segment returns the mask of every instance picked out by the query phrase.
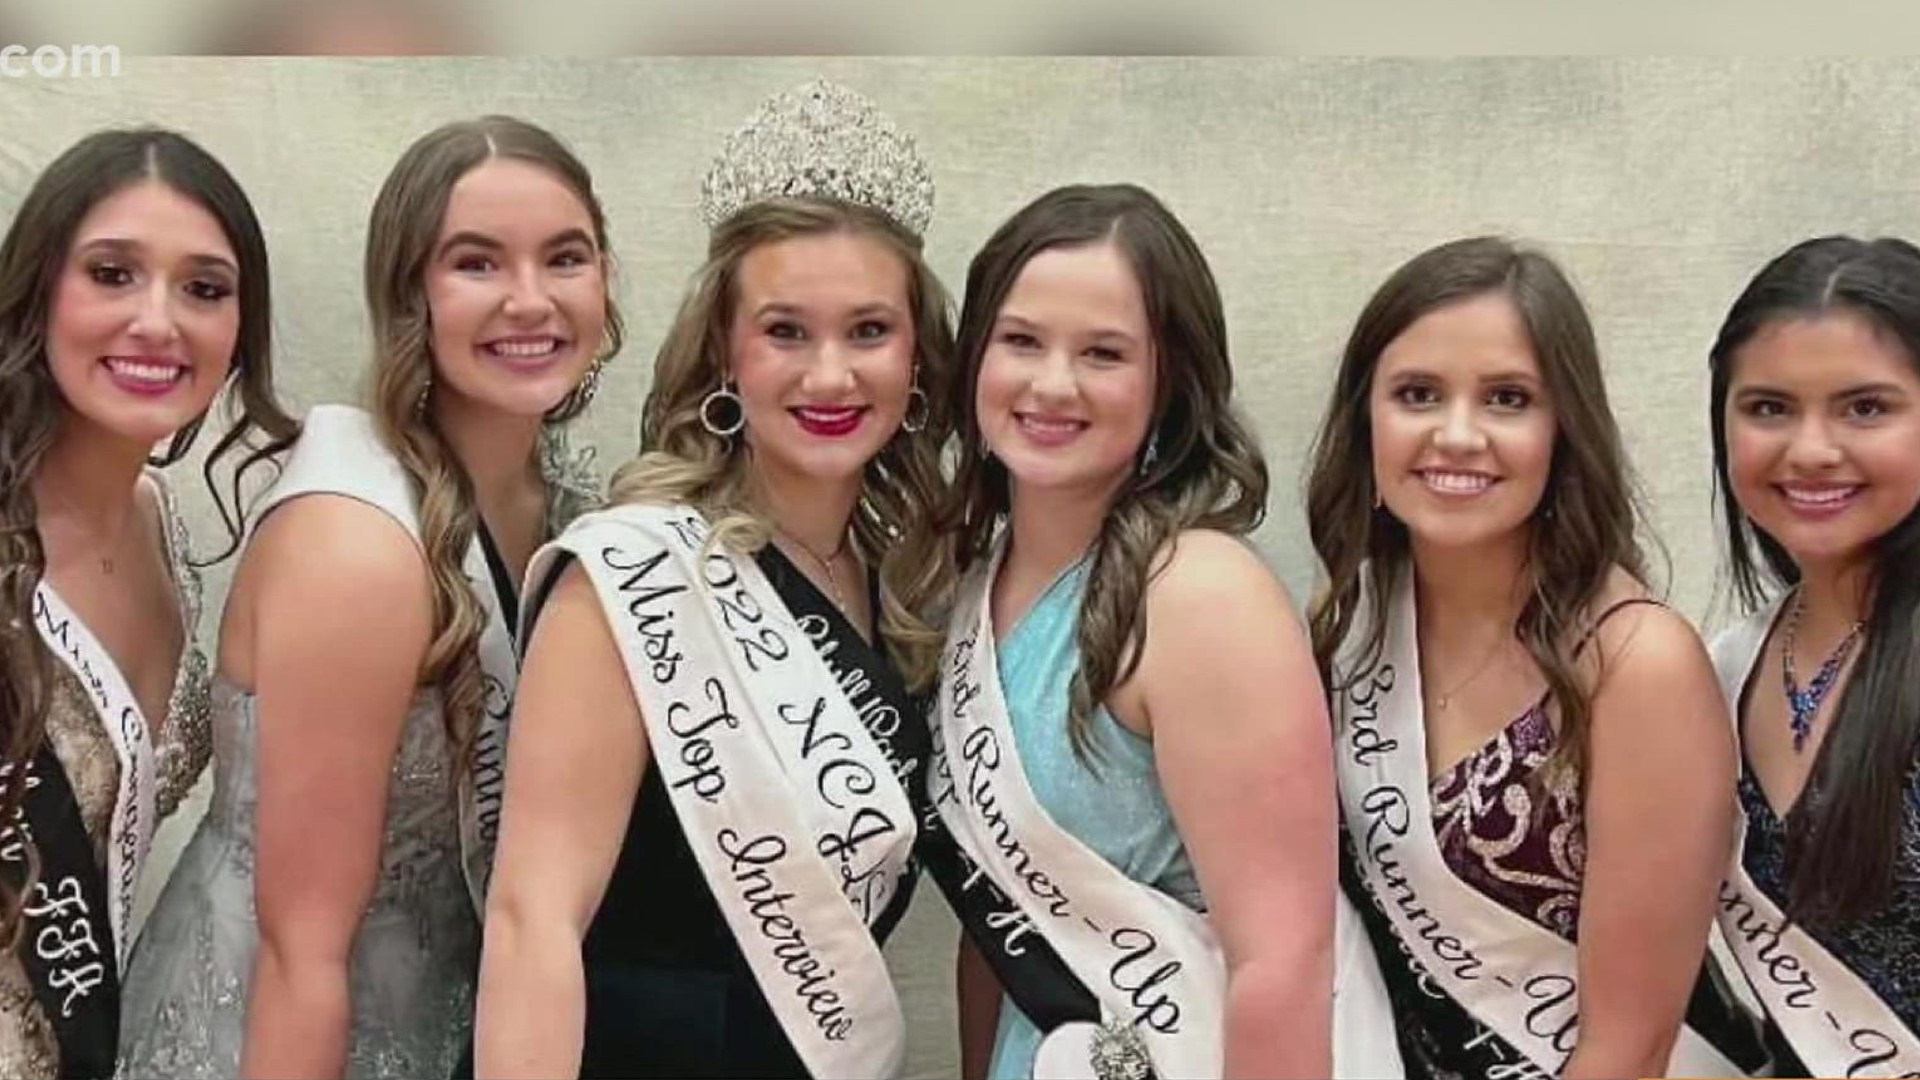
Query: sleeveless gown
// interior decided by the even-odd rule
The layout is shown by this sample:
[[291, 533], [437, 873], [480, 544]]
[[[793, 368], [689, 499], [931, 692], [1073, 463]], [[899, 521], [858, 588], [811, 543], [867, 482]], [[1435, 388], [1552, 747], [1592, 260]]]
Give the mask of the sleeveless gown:
[[[1576, 945], [1587, 851], [1579, 778], [1563, 773], [1549, 781], [1544, 770], [1559, 740], [1543, 695], [1481, 745], [1428, 782], [1433, 828], [1443, 862], [1454, 875], [1481, 894]], [[1342, 882], [1373, 939], [1393, 1007], [1403, 1059], [1410, 1079], [1456, 1080], [1503, 1068], [1518, 1076], [1532, 1069], [1523, 1053], [1482, 1024], [1435, 983], [1401, 943], [1378, 898], [1365, 886], [1347, 828], [1340, 835]], [[1686, 1022], [1733, 1059], [1755, 1060], [1758, 1050], [1749, 1026], [1739, 1018], [1715, 968], [1704, 966], [1688, 1003]], [[1595, 625], [1626, 607], [1652, 601], [1630, 598], [1601, 613]]]
[[[997, 666], [1021, 765], [1039, 803], [1056, 823], [1134, 881], [1148, 884], [1197, 911], [1206, 909], [1198, 881], [1158, 782], [1151, 742], [1119, 724], [1103, 706], [1092, 717], [1094, 764], [1093, 770], [1074, 753], [1066, 721], [1072, 677], [1080, 665], [1075, 629], [1090, 566], [1084, 558], [1062, 572], [997, 643]], [[1003, 995], [989, 1076], [995, 1078], [1029, 1078], [1042, 1033], [1011, 999]]]
[[[806, 1077], [808, 1072], [769, 1006], [690, 848], [658, 769], [649, 767], [642, 781], [615, 868], [582, 946], [587, 998], [581, 1077]], [[814, 613], [828, 619], [840, 651], [874, 674], [874, 691], [906, 717], [924, 714], [924, 703], [911, 701], [891, 661], [863, 641], [803, 574], [774, 545], [764, 546], [754, 558], [782, 600], [793, 614]], [[903, 758], [925, 762], [931, 741], [925, 723], [903, 723], [893, 738]], [[872, 929], [882, 944], [907, 910], [917, 877], [909, 876]], [[566, 563], [560, 561], [544, 584], [529, 584], [528, 604], [535, 609]]]
[[[354, 943], [350, 964], [351, 1022], [346, 1075], [357, 1077], [445, 1077], [469, 1041], [480, 941], [479, 925], [463, 872], [454, 798], [454, 772], [436, 690], [421, 690], [411, 706], [391, 769], [377, 883]], [[259, 717], [256, 696], [218, 676], [214, 683], [215, 792], [206, 815], [183, 854], [136, 946], [124, 990], [122, 1073], [130, 1077], [229, 1077], [238, 1075], [251, 969], [259, 934], [254, 910], [255, 754]], [[360, 410], [324, 405], [314, 410], [281, 478], [260, 505], [262, 518], [277, 503], [301, 494], [342, 493], [376, 506], [418, 536], [412, 492]]]

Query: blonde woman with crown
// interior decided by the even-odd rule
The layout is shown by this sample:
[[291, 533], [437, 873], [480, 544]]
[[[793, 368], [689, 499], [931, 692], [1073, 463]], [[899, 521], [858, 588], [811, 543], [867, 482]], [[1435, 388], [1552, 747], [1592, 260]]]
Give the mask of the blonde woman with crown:
[[928, 390], [946, 385], [952, 338], [946, 296], [920, 255], [934, 188], [912, 141], [856, 93], [816, 82], [770, 100], [732, 136], [706, 178], [702, 200], [710, 248], [659, 353], [643, 420], [643, 454], [614, 477], [611, 508], [585, 517], [535, 557], [527, 575], [524, 667], [512, 732], [498, 863], [487, 909], [476, 1038], [480, 1075], [887, 1076], [900, 1070], [904, 1038], [902, 1011], [879, 951], [913, 892], [916, 816], [909, 798], [921, 788], [929, 735], [911, 696], [931, 686], [940, 639], [927, 611], [948, 587], [949, 562], [930, 527], [947, 409]]

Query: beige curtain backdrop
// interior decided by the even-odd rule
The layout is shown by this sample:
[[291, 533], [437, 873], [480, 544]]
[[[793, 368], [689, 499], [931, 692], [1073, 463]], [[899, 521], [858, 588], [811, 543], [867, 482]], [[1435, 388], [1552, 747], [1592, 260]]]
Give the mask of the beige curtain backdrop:
[[[1564, 262], [1589, 303], [1602, 342], [1610, 393], [1672, 564], [1666, 580], [1680, 609], [1708, 623], [1720, 617], [1707, 438], [1705, 350], [1734, 294], [1764, 261], [1800, 238], [1832, 232], [1912, 235], [1920, 223], [1920, 145], [1910, 120], [1920, 100], [1920, 64], [1886, 60], [692, 59], [222, 60], [125, 57], [118, 78], [0, 79], [0, 211], [10, 216], [36, 172], [77, 137], [99, 127], [152, 121], [198, 138], [240, 177], [264, 221], [273, 258], [278, 384], [294, 407], [356, 398], [368, 348], [359, 269], [367, 209], [385, 173], [408, 141], [443, 121], [502, 111], [544, 124], [569, 141], [593, 171], [611, 222], [630, 340], [576, 434], [610, 467], [632, 452], [653, 351], [705, 246], [695, 207], [701, 175], [724, 136], [768, 94], [823, 74], [868, 94], [918, 139], [939, 186], [929, 259], [958, 298], [971, 254], [1005, 216], [1052, 185], [1128, 179], [1154, 190], [1182, 217], [1208, 254], [1225, 297], [1243, 407], [1259, 432], [1276, 482], [1258, 543], [1298, 598], [1310, 592], [1315, 568], [1299, 501], [1304, 460], [1346, 331], [1373, 288], [1406, 257], [1443, 240], [1490, 231], [1533, 240]], [[894, 949], [913, 1025], [911, 1070], [953, 1074], [951, 920], [929, 884]], [[205, 493], [184, 467], [179, 478], [198, 547], [213, 551], [223, 536]], [[211, 646], [230, 565], [212, 571], [202, 640]], [[191, 823], [170, 822], [148, 886], [152, 895]]]

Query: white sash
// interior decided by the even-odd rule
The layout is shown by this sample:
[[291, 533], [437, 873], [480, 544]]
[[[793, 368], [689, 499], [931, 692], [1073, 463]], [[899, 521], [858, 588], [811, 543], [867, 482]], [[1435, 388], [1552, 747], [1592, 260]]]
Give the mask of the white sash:
[[543, 581], [562, 550], [574, 554], [594, 584], [642, 711], [653, 753], [688, 842], [769, 1004], [812, 1076], [881, 1077], [898, 1073], [904, 1056], [904, 1014], [869, 924], [886, 910], [908, 868], [916, 830], [906, 792], [827, 665], [753, 560], [706, 549], [708, 524], [689, 508], [629, 505], [584, 516], [534, 557], [527, 580]]
[[[1141, 1036], [1157, 1074], [1170, 1077], [1215, 1078], [1223, 1074], [1226, 973], [1221, 949], [1208, 919], [1152, 886], [1133, 881], [1051, 819], [1023, 775], [999, 678], [988, 596], [1004, 545], [961, 585], [943, 659], [933, 766], [928, 772], [934, 803], [960, 849], [1017, 905], [1020, 924], [1038, 931], [1100, 1003], [1103, 1024], [1130, 1026]], [[1336, 890], [1334, 1074], [1341, 1077], [1403, 1076], [1383, 982], [1356, 912]], [[1036, 1062], [1036, 1076], [1061, 1067], [1081, 1076], [1094, 1074], [1083, 1048], [1092, 1039], [1091, 1025], [1068, 1023], [1048, 1034]]]
[[483, 679], [483, 695], [468, 768], [468, 782], [462, 786], [458, 820], [463, 868], [475, 910], [484, 915], [486, 893], [496, 844], [504, 786], [506, 743], [518, 672], [517, 655], [507, 622], [503, 597], [499, 596], [479, 536], [469, 544], [462, 570], [485, 612], [483, 627], [476, 646]]
[[[1367, 639], [1366, 599], [1338, 667], [1345, 689], [1335, 695], [1336, 755], [1343, 815], [1368, 887], [1418, 965], [1457, 1003], [1548, 1075], [1558, 1075], [1578, 1040], [1577, 946], [1477, 891], [1446, 866], [1432, 826], [1412, 579], [1404, 572], [1393, 597], [1381, 655], [1372, 667], [1358, 671], [1359, 648]], [[1667, 1076], [1738, 1076], [1743, 1074], [1698, 1035], [1683, 1025], [1668, 1063]]]
[[[1789, 925], [1782, 911], [1752, 879], [1742, 863], [1747, 820], [1743, 810], [1738, 814], [1732, 868], [1720, 894], [1720, 927], [1742, 974], [1801, 1059], [1817, 1076], [1920, 1076], [1920, 1038], [1859, 978], [1798, 925]], [[1777, 601], [1718, 636], [1712, 654], [1730, 707], [1737, 716], [1743, 689], [1760, 655], [1781, 603]]]
[[119, 969], [124, 972], [131, 941], [132, 910], [140, 873], [149, 852], [156, 823], [156, 756], [150, 728], [134, 694], [108, 652], [47, 582], [42, 580], [34, 596], [34, 623], [46, 645], [79, 682], [109, 735], [119, 763], [119, 779], [110, 824], [107, 877], [110, 922], [114, 933]]

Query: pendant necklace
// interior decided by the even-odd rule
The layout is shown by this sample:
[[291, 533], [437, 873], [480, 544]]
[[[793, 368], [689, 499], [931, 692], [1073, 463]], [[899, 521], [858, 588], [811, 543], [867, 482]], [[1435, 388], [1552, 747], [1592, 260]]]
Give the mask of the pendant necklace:
[[1793, 748], [1796, 753], [1801, 752], [1811, 733], [1814, 719], [1822, 703], [1834, 685], [1840, 670], [1863, 631], [1863, 622], [1856, 621], [1823, 662], [1810, 682], [1803, 689], [1798, 683], [1795, 673], [1794, 652], [1798, 625], [1804, 606], [1804, 591], [1797, 591], [1784, 631], [1782, 653], [1783, 686], [1789, 709]]
[[1438, 711], [1443, 712], [1447, 711], [1453, 698], [1486, 671], [1503, 644], [1503, 640], [1497, 638], [1493, 646], [1487, 652], [1477, 667], [1464, 679], [1445, 692], [1438, 694], [1435, 704]]
[[846, 549], [850, 531], [843, 533], [838, 545], [824, 557], [796, 537], [776, 524], [772, 527], [780, 535], [799, 548], [822, 567], [827, 576], [827, 590], [834, 605], [843, 615], [847, 614], [846, 604], [840, 589], [834, 564]]

